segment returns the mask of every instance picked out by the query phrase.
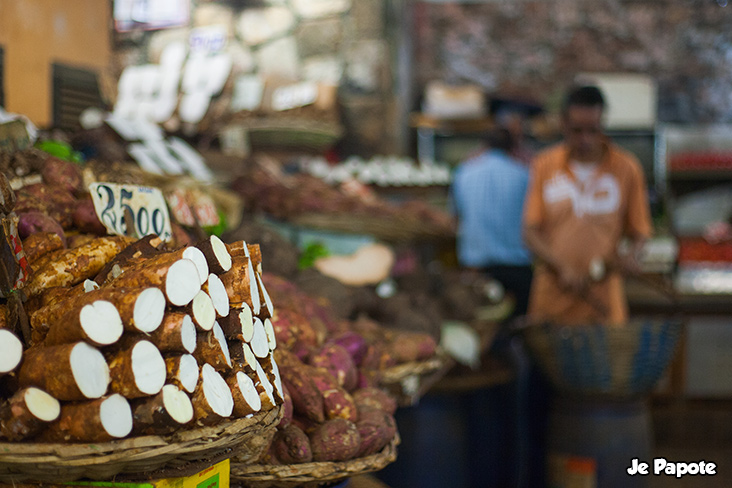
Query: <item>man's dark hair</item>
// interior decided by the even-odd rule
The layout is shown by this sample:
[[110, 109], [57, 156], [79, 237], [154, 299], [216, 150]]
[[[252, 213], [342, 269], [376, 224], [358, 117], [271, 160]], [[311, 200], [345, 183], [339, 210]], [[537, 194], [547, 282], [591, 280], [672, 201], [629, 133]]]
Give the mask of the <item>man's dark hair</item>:
[[513, 150], [515, 145], [515, 141], [510, 131], [502, 127], [499, 127], [492, 129], [486, 134], [485, 141], [490, 148], [495, 149], [502, 150], [506, 152], [509, 152]]
[[601, 91], [598, 87], [589, 85], [591, 86], [585, 86], [575, 87], [569, 90], [564, 100], [561, 113], [566, 114], [568, 110], [571, 106], [596, 107], [605, 108], [605, 100]]

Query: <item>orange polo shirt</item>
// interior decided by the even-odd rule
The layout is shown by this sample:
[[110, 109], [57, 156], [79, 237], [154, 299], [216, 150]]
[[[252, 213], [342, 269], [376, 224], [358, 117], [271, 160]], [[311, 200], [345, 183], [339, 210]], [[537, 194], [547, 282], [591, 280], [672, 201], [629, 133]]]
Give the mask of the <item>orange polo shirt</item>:
[[[607, 144], [602, 159], [592, 177], [584, 182], [577, 179], [570, 168], [568, 148], [562, 143], [541, 152], [534, 161], [524, 212], [524, 225], [537, 226], [555, 256], [586, 277], [592, 258], [600, 258], [607, 262], [615, 257], [621, 237], [644, 238], [651, 235], [650, 215], [643, 172], [636, 158], [613, 144]], [[572, 292], [560, 288], [557, 275], [540, 262], [536, 268], [531, 288], [528, 315], [532, 320], [546, 320], [566, 324], [598, 323], [623, 324], [627, 322], [628, 314], [622, 277], [616, 272], [610, 271], [605, 279], [591, 285], [587, 291], [588, 300], [601, 304], [607, 314], [602, 313], [585, 299]]]

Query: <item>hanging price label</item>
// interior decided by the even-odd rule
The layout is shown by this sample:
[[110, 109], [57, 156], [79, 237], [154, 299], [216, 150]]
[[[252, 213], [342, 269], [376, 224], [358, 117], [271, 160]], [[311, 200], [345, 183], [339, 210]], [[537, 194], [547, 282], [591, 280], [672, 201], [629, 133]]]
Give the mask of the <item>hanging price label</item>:
[[[161, 191], [155, 188], [109, 183], [91, 183], [89, 187], [97, 216], [106, 228], [110, 234], [123, 235], [127, 234], [128, 225], [132, 225], [135, 233], [139, 238], [151, 234], [155, 234], [167, 241], [172, 237], [171, 225], [166, 202]], [[128, 223], [125, 214], [128, 212], [134, 222]]]

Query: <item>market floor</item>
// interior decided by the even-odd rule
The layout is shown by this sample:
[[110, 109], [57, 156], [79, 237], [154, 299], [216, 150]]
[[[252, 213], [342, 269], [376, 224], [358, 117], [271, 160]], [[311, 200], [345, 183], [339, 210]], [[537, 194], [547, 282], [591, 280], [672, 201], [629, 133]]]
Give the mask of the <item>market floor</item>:
[[680, 479], [669, 477], [651, 477], [649, 488], [732, 488], [732, 448], [703, 449], [694, 447], [683, 448], [679, 447], [658, 448], [653, 457], [662, 457], [670, 461], [697, 462], [702, 460], [716, 463], [718, 467], [716, 476], [685, 476]]

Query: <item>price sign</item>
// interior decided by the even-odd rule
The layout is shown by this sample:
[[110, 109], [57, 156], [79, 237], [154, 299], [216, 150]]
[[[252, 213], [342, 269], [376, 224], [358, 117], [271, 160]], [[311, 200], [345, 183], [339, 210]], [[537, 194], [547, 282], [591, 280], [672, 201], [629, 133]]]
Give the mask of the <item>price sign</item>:
[[[170, 220], [166, 203], [162, 193], [159, 189], [139, 186], [109, 183], [91, 183], [89, 187], [97, 215], [110, 234], [123, 235], [127, 233], [128, 225], [132, 225], [137, 236], [142, 237], [154, 233], [166, 241], [171, 239], [172, 235]], [[128, 210], [134, 222], [128, 223], [125, 214]]]

